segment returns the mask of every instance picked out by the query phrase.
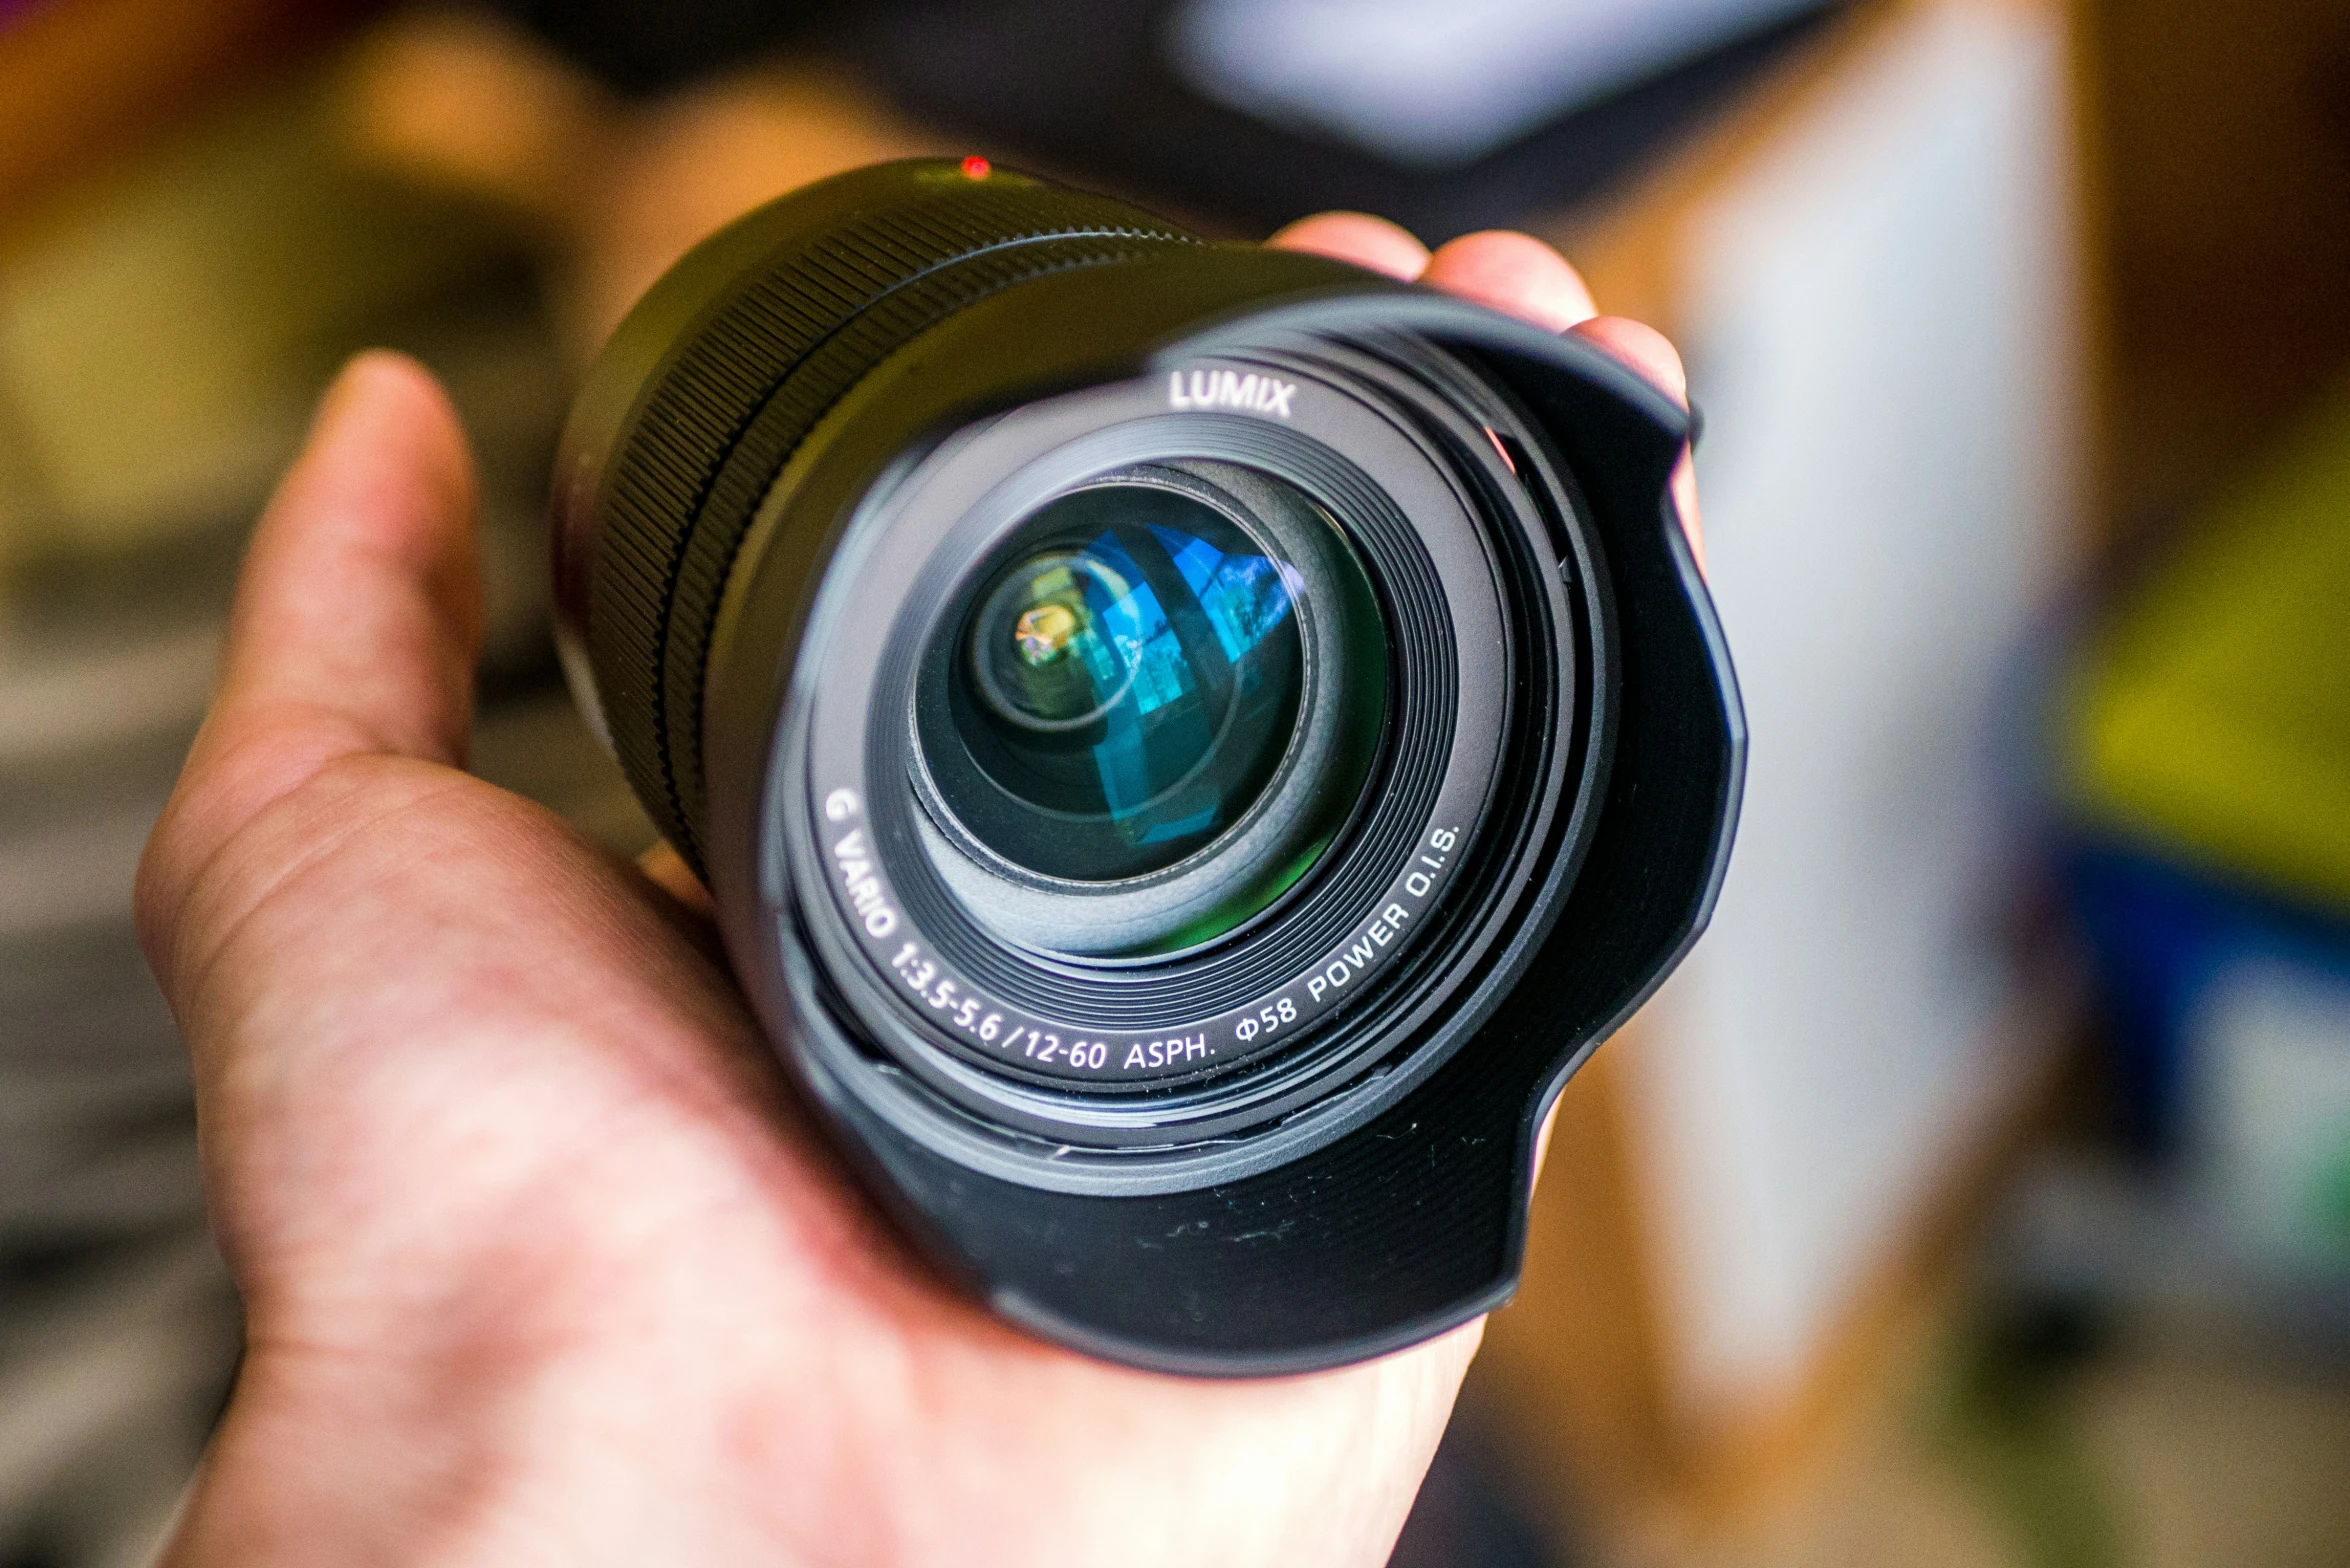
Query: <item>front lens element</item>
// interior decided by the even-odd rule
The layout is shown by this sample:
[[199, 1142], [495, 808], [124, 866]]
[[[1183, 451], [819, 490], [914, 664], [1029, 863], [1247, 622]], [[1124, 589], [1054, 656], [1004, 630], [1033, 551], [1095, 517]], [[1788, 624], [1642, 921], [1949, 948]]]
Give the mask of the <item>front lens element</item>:
[[1015, 527], [969, 579], [929, 643], [916, 684], [915, 720], [941, 872], [969, 908], [1006, 939], [1078, 956], [1144, 956], [1178, 950], [1229, 932], [1302, 879], [1362, 799], [1384, 724], [1388, 651], [1374, 591], [1339, 525], [1301, 491], [1268, 475], [1210, 462], [1172, 462], [1119, 471], [1051, 499]]
[[1305, 659], [1293, 603], [1296, 568], [1203, 500], [1146, 484], [1105, 484], [1062, 497], [1031, 517], [1002, 552], [1009, 562], [983, 591], [954, 665], [949, 703], [957, 740], [994, 791], [963, 791], [948, 803], [975, 835], [1015, 865], [1055, 879], [1102, 881], [1144, 875], [1182, 859], [1238, 820], [1263, 791], [1288, 747], [1300, 707]]

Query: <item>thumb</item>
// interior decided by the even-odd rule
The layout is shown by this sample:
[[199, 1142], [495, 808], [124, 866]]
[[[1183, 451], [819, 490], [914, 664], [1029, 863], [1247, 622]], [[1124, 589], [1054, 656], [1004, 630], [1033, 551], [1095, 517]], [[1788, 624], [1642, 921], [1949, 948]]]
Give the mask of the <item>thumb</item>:
[[180, 912], [203, 869], [246, 822], [337, 760], [356, 754], [394, 754], [453, 764], [462, 760], [480, 623], [472, 467], [456, 415], [428, 372], [404, 357], [376, 351], [353, 360], [326, 394], [305, 448], [264, 512], [239, 580], [214, 702], [142, 861], [136, 892], [140, 928], [151, 958], [163, 974]]

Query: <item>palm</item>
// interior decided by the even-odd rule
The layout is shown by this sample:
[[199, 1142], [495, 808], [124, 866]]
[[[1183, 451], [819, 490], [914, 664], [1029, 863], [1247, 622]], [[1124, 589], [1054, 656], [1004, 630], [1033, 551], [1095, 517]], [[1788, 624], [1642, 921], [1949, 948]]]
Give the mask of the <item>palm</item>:
[[799, 1116], [695, 909], [533, 805], [458, 772], [474, 622], [466, 462], [442, 401], [413, 368], [376, 358], [346, 377], [259, 534], [239, 602], [222, 694], [152, 847], [140, 890], [150, 948], [195, 1052], [214, 1213], [248, 1302], [250, 1352], [230, 1416], [178, 1547], [179, 1561], [393, 1560], [1083, 1564], [1376, 1562], [1395, 1536], [1475, 1341], [1475, 1329], [1365, 1367], [1305, 1379], [1217, 1384], [1155, 1377], [1091, 1361], [1019, 1336], [939, 1286], [870, 1212]]
[[[634, 1554], [626, 1519], [647, 1485], [693, 1500], [709, 1539], [676, 1542], [676, 1561], [723, 1562], [757, 1547], [808, 1562], [1097, 1562], [1107, 1528], [1137, 1530], [1176, 1561], [1361, 1562], [1392, 1536], [1408, 1494], [1389, 1479], [1423, 1465], [1467, 1345], [1333, 1377], [1248, 1386], [1190, 1384], [1117, 1370], [1029, 1342], [939, 1290], [875, 1222], [793, 1117], [765, 1050], [688, 912], [526, 802], [429, 763], [376, 757], [341, 762], [279, 795], [208, 874], [252, 902], [206, 967], [243, 980], [185, 997], [193, 1028], [236, 1032], [270, 1072], [207, 1085], [207, 1117], [233, 1130], [214, 1172], [231, 1247], [249, 1279], [257, 1388], [396, 1379], [479, 1407], [436, 1410], [445, 1432], [513, 1433], [539, 1447], [521, 1495], [483, 1498], [503, 1516], [564, 1518], [564, 1561], [588, 1560], [598, 1540]], [[448, 1495], [495, 1487], [499, 1454], [456, 1442], [424, 1458], [344, 1433], [306, 1482], [427, 1521]], [[273, 1425], [305, 1414], [262, 1403], [238, 1418]]]

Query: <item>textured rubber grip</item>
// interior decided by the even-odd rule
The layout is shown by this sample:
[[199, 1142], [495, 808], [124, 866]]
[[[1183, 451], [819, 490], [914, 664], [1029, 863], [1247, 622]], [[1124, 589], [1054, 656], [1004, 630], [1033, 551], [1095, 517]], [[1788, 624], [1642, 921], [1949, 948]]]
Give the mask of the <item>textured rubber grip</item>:
[[703, 870], [701, 732], [707, 654], [728, 574], [761, 502], [790, 458], [829, 409], [889, 355], [974, 301], [1046, 272], [1139, 259], [1197, 239], [1132, 207], [1019, 177], [899, 182], [903, 197], [818, 229], [790, 234], [726, 285], [652, 375], [630, 415], [598, 498], [586, 639], [616, 756], [655, 824], [696, 870]]

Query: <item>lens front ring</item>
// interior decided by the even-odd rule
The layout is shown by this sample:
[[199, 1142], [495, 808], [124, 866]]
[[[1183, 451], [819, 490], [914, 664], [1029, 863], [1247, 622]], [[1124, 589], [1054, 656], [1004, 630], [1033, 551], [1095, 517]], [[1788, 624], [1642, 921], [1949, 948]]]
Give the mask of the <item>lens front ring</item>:
[[[1333, 508], [1343, 513], [1388, 506], [1393, 527], [1415, 547], [1447, 512], [1457, 521], [1429, 624], [1449, 638], [1456, 623], [1479, 656], [1472, 664], [1449, 642], [1440, 662], [1453, 681], [1399, 707], [1441, 723], [1451, 743], [1432, 770], [1440, 787], [1427, 812], [1409, 821], [1385, 866], [1354, 860], [1345, 869], [1359, 881], [1378, 872], [1360, 921], [1259, 979], [1249, 1007], [1183, 1020], [1193, 1027], [1151, 1028], [1148, 1014], [1093, 1029], [1048, 1016], [1036, 1021], [941, 961], [940, 944], [903, 934], [924, 927], [901, 892], [923, 871], [912, 831], [866, 817], [891, 805], [893, 757], [862, 756], [855, 725], [893, 702], [869, 681], [837, 679], [850, 645], [867, 643], [849, 662], [876, 670], [886, 649], [869, 608], [816, 618], [809, 639], [824, 655], [796, 666], [794, 708], [808, 727], [779, 739], [768, 822], [801, 846], [772, 865], [806, 869], [797, 891], [818, 956], [859, 996], [851, 1011], [905, 1020], [886, 1030], [889, 1052], [947, 1096], [985, 1104], [988, 1117], [1101, 1143], [1159, 1142], [1264, 1115], [1301, 1071], [1337, 1071], [1345, 1041], [1318, 1055], [1309, 1025], [1377, 989], [1354, 983], [1368, 975], [1399, 983], [1449, 950], [1434, 940], [1399, 941], [1404, 926], [1426, 911], [1451, 920], [1445, 896], [1456, 867], [1482, 852], [1478, 821], [1494, 777], [1511, 687], [1494, 564], [1453, 475], [1397, 414], [1336, 385], [1299, 393], [1295, 407], [1333, 421], [1328, 445], [1288, 427], [1229, 417], [1168, 419], [1162, 382], [1129, 384], [1031, 406], [949, 444], [979, 443], [1014, 427], [1036, 454], [1060, 453], [1071, 467], [1023, 495], [999, 498], [999, 528], [1058, 486], [1122, 463], [1193, 450], [1214, 430], [1236, 444], [1221, 457], [1279, 469], [1305, 451], [1391, 452], [1394, 464]], [[920, 603], [939, 593], [920, 578], [950, 528], [993, 489], [966, 476], [975, 489], [932, 497], [941, 514], [928, 534], [860, 524], [832, 573], [839, 606], [870, 606], [873, 583], [893, 583]], [[1026, 1066], [1035, 1028], [1046, 1046], [1087, 1053], [1053, 1077]], [[1129, 444], [1073, 451], [1072, 435], [1117, 428]], [[1236, 1079], [1227, 1063], [1256, 1064], [1297, 1035], [1310, 1043]], [[1574, 651], [1554, 628], [1549, 656], [1572, 679]], [[998, 1040], [1021, 1053], [1020, 1068], [982, 1054]], [[1067, 990], [1076, 975], [1040, 966], [1040, 983]], [[950, 555], [971, 560], [987, 545], [985, 528]], [[1222, 1072], [1217, 1082], [1171, 1093], [1168, 1087]], [[1412, 521], [1393, 509], [1396, 494], [1410, 499]]]

